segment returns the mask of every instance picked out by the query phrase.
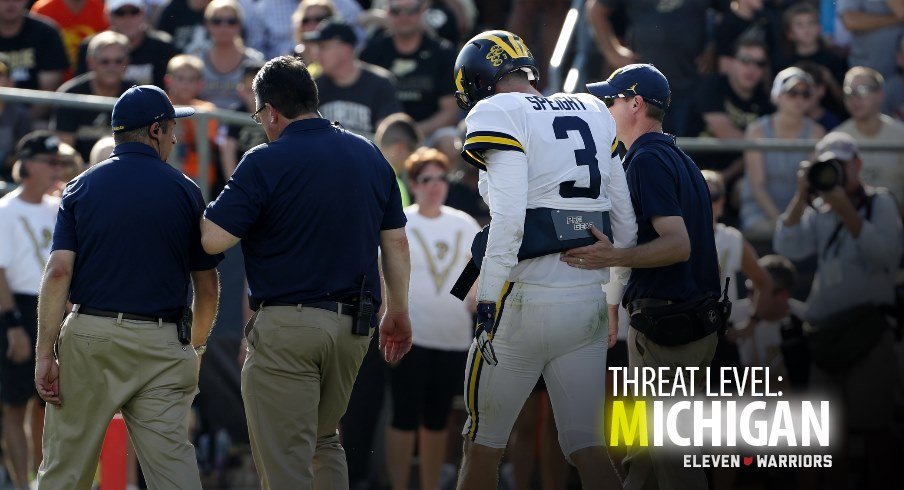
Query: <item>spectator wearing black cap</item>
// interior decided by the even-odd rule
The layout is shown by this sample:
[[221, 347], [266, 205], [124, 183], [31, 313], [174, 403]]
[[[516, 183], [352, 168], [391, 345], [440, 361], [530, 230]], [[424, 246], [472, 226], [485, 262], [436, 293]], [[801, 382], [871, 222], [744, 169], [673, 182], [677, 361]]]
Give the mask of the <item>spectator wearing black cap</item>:
[[[629, 366], [636, 367], [708, 366], [717, 345], [717, 332], [726, 326], [725, 309], [719, 302], [719, 269], [714, 236], [711, 199], [704, 177], [693, 161], [677, 147], [674, 137], [662, 133], [662, 121], [670, 101], [669, 83], [660, 71], [648, 64], [633, 64], [617, 70], [606, 81], [587, 85], [588, 91], [605, 101], [615, 119], [618, 137], [628, 150], [625, 159], [627, 180], [638, 223], [637, 247], [618, 250], [596, 227], [597, 244], [566, 252], [563, 259], [572, 266], [584, 268], [619, 266], [633, 268], [622, 300], [631, 317], [628, 337]], [[623, 463], [627, 471], [626, 488], [646, 488], [645, 483], [653, 479], [677, 488], [706, 488], [706, 478], [702, 470], [684, 468], [680, 459], [665, 452], [631, 446]]]
[[320, 99], [320, 111], [324, 118], [340, 123], [345, 129], [372, 139], [378, 125], [386, 116], [402, 110], [396, 95], [393, 76], [387, 70], [358, 60], [355, 52], [356, 36], [352, 27], [343, 21], [326, 19], [316, 30], [304, 34], [305, 46], [310, 48], [312, 60], [320, 64], [321, 72], [315, 79]]
[[[188, 439], [188, 413], [197, 388], [200, 359], [216, 313], [219, 292], [216, 266], [220, 257], [208, 255], [201, 249], [199, 223], [204, 204], [199, 187], [165, 162], [175, 143], [175, 119], [193, 114], [193, 108], [174, 109], [163, 90], [147, 85], [130, 88], [119, 99], [112, 110], [112, 126], [116, 146], [110, 158], [82, 173], [65, 188], [53, 238], [52, 250], [41, 287], [35, 378], [38, 393], [46, 402], [44, 458], [37, 476], [39, 488], [90, 489], [107, 424], [117, 410], [122, 413], [150, 488], [201, 489], [195, 451]], [[195, 319], [189, 334], [180, 334], [178, 325], [190, 320], [189, 311]], [[192, 284], [195, 293], [191, 310], [186, 305]], [[74, 305], [71, 314], [65, 315], [67, 299]]]
[[795, 261], [816, 256], [816, 273], [803, 316], [807, 323], [810, 362], [810, 388], [841, 401], [842, 434], [837, 435], [845, 444], [837, 445], [832, 469], [824, 474], [834, 482], [847, 482], [849, 467], [847, 449], [856, 445], [865, 449], [866, 471], [870, 482], [886, 482], [895, 479], [896, 448], [893, 436], [895, 421], [895, 387], [901, 383], [889, 318], [895, 299], [895, 279], [902, 254], [902, 222], [895, 200], [887, 190], [865, 185], [860, 176], [864, 163], [854, 139], [845, 133], [832, 132], [816, 143], [816, 163], [802, 162], [798, 171], [796, 193], [779, 220], [774, 240], [775, 251]]
[[[16, 488], [28, 488], [29, 455], [34, 453], [26, 439], [25, 423], [27, 411], [41, 410], [32, 381], [34, 366], [33, 346], [37, 333], [36, 312], [41, 276], [50, 252], [50, 240], [60, 200], [46, 195], [56, 182], [63, 163], [59, 151], [60, 139], [49, 131], [36, 131], [25, 136], [16, 147], [16, 161], [13, 172], [18, 188], [0, 199], [0, 235], [3, 239], [0, 249], [0, 348], [0, 399], [3, 405], [3, 440], [8, 472]], [[32, 431], [40, 431], [39, 427], [31, 427]]]

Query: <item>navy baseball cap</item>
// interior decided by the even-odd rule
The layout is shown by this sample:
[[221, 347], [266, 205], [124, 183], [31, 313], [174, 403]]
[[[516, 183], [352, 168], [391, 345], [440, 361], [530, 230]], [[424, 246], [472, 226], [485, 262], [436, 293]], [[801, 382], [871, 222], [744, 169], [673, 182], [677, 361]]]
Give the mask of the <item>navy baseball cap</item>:
[[606, 81], [594, 83], [586, 85], [588, 92], [602, 99], [624, 96], [632, 97], [636, 95], [642, 96], [646, 102], [662, 109], [668, 108], [670, 101], [670, 89], [666, 77], [654, 66], [650, 64], [631, 64], [614, 71]]
[[174, 108], [170, 100], [164, 91], [158, 87], [151, 85], [132, 86], [122, 94], [115, 104], [112, 113], [111, 125], [114, 133], [128, 131], [140, 128], [162, 120], [180, 118], [190, 116], [196, 112], [192, 107], [186, 107]]
[[316, 30], [305, 33], [302, 39], [306, 42], [316, 42], [336, 39], [350, 45], [355, 46], [357, 42], [357, 37], [352, 27], [347, 23], [343, 21], [334, 19], [327, 19], [319, 24]]

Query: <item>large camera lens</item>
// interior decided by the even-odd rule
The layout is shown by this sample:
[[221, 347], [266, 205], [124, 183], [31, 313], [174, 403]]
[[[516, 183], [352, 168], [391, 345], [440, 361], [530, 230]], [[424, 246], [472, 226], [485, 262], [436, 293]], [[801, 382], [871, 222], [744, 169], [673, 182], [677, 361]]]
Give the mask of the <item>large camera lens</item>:
[[807, 177], [811, 188], [816, 191], [828, 191], [842, 183], [842, 167], [840, 162], [836, 159], [814, 162], [809, 169]]

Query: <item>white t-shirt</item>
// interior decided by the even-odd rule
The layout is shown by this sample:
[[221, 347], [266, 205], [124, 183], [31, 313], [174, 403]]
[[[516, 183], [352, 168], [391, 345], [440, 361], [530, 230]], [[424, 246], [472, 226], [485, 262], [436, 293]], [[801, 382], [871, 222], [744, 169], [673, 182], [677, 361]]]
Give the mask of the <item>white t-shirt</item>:
[[[715, 238], [720, 274], [720, 286], [724, 286], [726, 276], [731, 278], [728, 290], [728, 297], [733, 304], [738, 304], [737, 274], [741, 271], [741, 267], [744, 243], [742, 233], [734, 228], [718, 223], [715, 228]], [[733, 308], [730, 321], [736, 325], [746, 320], [747, 312], [740, 308]]]
[[5, 269], [6, 278], [13, 293], [33, 295], [38, 295], [43, 271], [50, 254], [53, 234], [60, 200], [54, 197], [45, 196], [40, 204], [28, 203], [19, 198], [20, 191], [16, 190], [0, 199], [0, 255], [0, 268]]
[[404, 209], [408, 220], [406, 227], [411, 259], [411, 270], [409, 294], [410, 308], [414, 344], [424, 347], [445, 350], [467, 350], [470, 346], [473, 336], [471, 315], [467, 310], [466, 304], [450, 294], [451, 289], [470, 257], [470, 249], [474, 236], [481, 230], [476, 221], [465, 213], [443, 205], [439, 218], [429, 218], [419, 214], [417, 204]]

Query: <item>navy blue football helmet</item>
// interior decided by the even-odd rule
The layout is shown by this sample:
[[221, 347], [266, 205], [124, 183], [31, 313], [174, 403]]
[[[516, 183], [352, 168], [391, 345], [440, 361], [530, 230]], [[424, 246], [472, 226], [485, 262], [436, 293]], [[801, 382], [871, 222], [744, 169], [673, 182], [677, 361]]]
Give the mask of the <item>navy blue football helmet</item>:
[[455, 97], [458, 104], [463, 110], [468, 111], [479, 101], [494, 94], [494, 87], [504, 75], [519, 70], [527, 70], [532, 83], [535, 87], [540, 76], [535, 61], [530, 51], [519, 37], [508, 31], [494, 30], [484, 32], [475, 36], [467, 42], [458, 55], [455, 63], [454, 72]]

